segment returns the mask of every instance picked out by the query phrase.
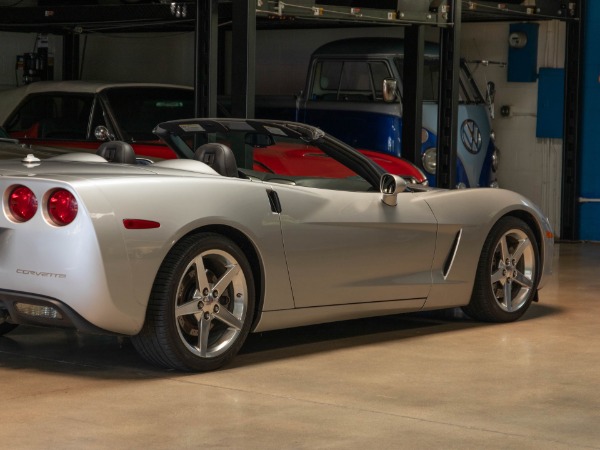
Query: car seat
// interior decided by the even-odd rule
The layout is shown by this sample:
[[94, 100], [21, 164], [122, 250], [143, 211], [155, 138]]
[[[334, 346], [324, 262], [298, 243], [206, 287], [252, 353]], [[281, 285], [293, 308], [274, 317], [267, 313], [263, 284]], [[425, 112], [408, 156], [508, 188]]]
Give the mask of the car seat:
[[120, 141], [109, 141], [101, 144], [96, 153], [98, 155], [104, 158], [109, 162], [127, 164], [136, 164], [136, 156], [134, 150], [128, 143]]
[[235, 157], [231, 148], [223, 144], [217, 143], [209, 143], [199, 146], [194, 155], [194, 159], [203, 162], [220, 174], [227, 177], [237, 177], [239, 176]]

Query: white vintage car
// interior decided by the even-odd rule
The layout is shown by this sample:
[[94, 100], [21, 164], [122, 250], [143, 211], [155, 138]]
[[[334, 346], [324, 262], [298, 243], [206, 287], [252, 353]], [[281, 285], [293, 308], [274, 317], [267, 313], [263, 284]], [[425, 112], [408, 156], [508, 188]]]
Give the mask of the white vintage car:
[[[237, 354], [248, 333], [370, 316], [459, 307], [475, 320], [506, 322], [516, 320], [525, 313], [552, 271], [553, 235], [549, 224], [537, 207], [517, 193], [497, 189], [441, 190], [406, 183], [403, 178], [388, 174], [363, 155], [312, 126], [288, 122], [249, 120], [192, 119], [161, 123], [154, 132], [177, 153], [190, 157], [146, 165], [109, 162], [130, 160], [133, 150], [125, 142], [106, 143], [99, 151], [101, 155], [72, 153], [41, 160], [32, 155], [18, 160], [0, 162], [0, 187], [4, 201], [0, 222], [0, 335], [20, 324], [72, 327], [82, 331], [130, 336], [138, 352], [151, 363], [182, 370], [215, 370]], [[253, 152], [277, 145], [290, 145], [315, 153], [306, 177], [264, 170], [254, 164]], [[344, 177], [330, 178], [319, 176], [319, 162], [330, 172], [334, 164], [348, 173]]]

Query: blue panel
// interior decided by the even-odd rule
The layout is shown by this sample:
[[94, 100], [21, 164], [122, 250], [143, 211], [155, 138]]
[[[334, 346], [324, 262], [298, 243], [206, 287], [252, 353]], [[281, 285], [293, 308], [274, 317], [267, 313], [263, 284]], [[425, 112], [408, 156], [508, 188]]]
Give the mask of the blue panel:
[[509, 47], [507, 75], [507, 81], [512, 82], [535, 82], [537, 79], [537, 63], [538, 41], [538, 35], [539, 25], [534, 23], [519, 23], [510, 25], [510, 33], [518, 32], [525, 33], [527, 40], [526, 45], [522, 48]]
[[541, 138], [563, 138], [564, 108], [564, 69], [545, 68], [541, 68], [539, 72], [538, 101], [537, 116], [536, 137]]
[[582, 203], [580, 207], [580, 229], [579, 231], [581, 240], [590, 241], [600, 241], [600, 203], [594, 202], [592, 203]]
[[[600, 199], [600, 154], [598, 150], [600, 114], [600, 29], [600, 1], [588, 1], [586, 5], [584, 46], [583, 52], [584, 56], [582, 95], [581, 135], [580, 150], [580, 196], [589, 199]], [[588, 240], [600, 241], [600, 203], [582, 203], [580, 210], [580, 230], [579, 239]]]

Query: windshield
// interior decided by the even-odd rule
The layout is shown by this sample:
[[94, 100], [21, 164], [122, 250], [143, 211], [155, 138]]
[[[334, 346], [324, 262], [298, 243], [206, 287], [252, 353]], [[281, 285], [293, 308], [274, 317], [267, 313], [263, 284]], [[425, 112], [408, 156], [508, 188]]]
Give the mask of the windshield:
[[[239, 168], [248, 169], [247, 171], [283, 176], [304, 177], [336, 178], [357, 177], [356, 173], [321, 150], [319, 142], [307, 143], [300, 139], [284, 136], [271, 136], [248, 132], [230, 132], [226, 133], [214, 133], [197, 135], [196, 148], [208, 143], [220, 143], [232, 149]], [[194, 146], [192, 138], [186, 140], [186, 145], [191, 148]], [[264, 179], [264, 176], [253, 173], [254, 175]]]
[[311, 94], [311, 100], [319, 101], [383, 101], [382, 85], [384, 79], [392, 76], [385, 61], [353, 61], [331, 60], [323, 60], [317, 62], [315, 66], [315, 76], [313, 82]]
[[131, 87], [113, 88], [104, 91], [112, 112], [123, 133], [134, 141], [158, 140], [152, 132], [153, 128], [160, 122], [193, 117], [194, 113], [194, 99], [193, 90], [163, 87], [137, 87], [133, 90]]
[[[438, 102], [440, 69], [438, 59], [426, 58], [424, 62], [423, 77], [423, 101]], [[463, 63], [460, 67], [459, 80], [459, 102], [464, 103], [483, 103], [483, 99], [475, 82], [469, 71], [467, 66]], [[399, 74], [403, 74], [404, 66], [404, 60], [396, 57], [394, 61]]]
[[50, 92], [30, 95], [9, 118], [5, 127], [12, 137], [19, 138], [27, 138], [77, 140], [85, 140], [88, 135], [88, 125], [90, 113], [94, 98], [92, 94], [57, 93]]
[[[295, 123], [252, 120], [234, 120], [195, 119], [161, 124], [157, 126], [157, 133], [182, 156], [199, 160], [211, 165], [223, 156], [207, 156], [214, 159], [205, 160], [204, 152], [231, 153], [238, 170], [250, 177], [262, 180], [275, 180], [282, 183], [341, 190], [364, 191], [378, 188], [379, 177], [383, 171], [364, 156], [334, 138], [326, 135], [318, 129]], [[215, 149], [215, 144], [219, 144], [227, 149]]]

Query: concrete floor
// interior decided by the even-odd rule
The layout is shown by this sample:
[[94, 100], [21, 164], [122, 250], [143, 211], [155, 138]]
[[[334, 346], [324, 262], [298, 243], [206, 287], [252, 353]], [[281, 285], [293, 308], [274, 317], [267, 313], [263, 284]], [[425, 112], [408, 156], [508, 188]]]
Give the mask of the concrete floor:
[[481, 324], [461, 318], [446, 321], [427, 315], [408, 315], [347, 322], [253, 335], [233, 364], [220, 371], [206, 374], [184, 374], [152, 368], [139, 358], [129, 342], [110, 337], [84, 336], [69, 331], [22, 327], [0, 339], [0, 447], [14, 449], [168, 449], [172, 448], [295, 449], [385, 449], [390, 448], [499, 449], [572, 449], [600, 447], [600, 244], [561, 244], [554, 279], [541, 293], [541, 300], [517, 323], [497, 325]]

